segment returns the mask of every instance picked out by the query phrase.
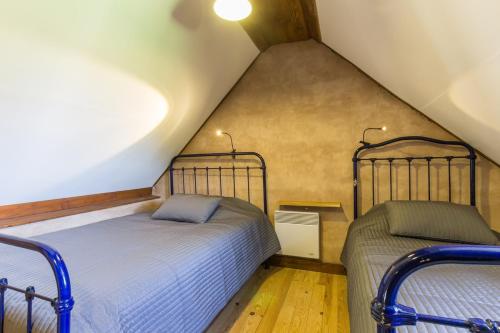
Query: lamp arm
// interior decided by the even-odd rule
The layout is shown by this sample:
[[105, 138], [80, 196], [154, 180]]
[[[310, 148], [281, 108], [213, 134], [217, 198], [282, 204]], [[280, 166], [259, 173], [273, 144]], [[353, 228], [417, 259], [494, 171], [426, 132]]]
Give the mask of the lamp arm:
[[234, 147], [233, 140], [232, 136], [228, 133], [227, 132], [223, 132], [223, 134], [227, 135], [230, 139], [232, 150], [233, 153], [237, 151], [235, 149]]
[[369, 127], [364, 129], [361, 143], [365, 145], [368, 144], [365, 140], [365, 136], [367, 131], [372, 130], [384, 130], [385, 132], [385, 126], [383, 127]]
[[365, 135], [367, 131], [372, 130], [382, 130], [382, 128], [376, 127], [368, 127], [370, 128], [365, 128], [363, 132], [363, 143], [365, 140]]

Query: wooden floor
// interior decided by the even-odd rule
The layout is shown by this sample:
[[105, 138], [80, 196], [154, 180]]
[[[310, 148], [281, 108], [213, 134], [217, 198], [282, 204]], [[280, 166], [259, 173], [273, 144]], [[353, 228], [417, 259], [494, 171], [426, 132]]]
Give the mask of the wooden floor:
[[259, 332], [263, 333], [278, 332], [315, 332], [348, 333], [349, 327], [346, 280], [345, 276], [278, 267], [272, 267], [267, 270], [259, 269], [219, 315], [208, 329], [207, 333], [235, 332]]

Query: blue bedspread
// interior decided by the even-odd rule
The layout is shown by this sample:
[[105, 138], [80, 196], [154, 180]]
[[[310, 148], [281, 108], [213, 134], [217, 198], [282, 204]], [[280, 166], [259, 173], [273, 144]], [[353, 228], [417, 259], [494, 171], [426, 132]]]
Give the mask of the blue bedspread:
[[[75, 305], [72, 314], [72, 332], [202, 332], [262, 262], [280, 249], [275, 232], [265, 216], [259, 209], [240, 200], [225, 198], [211, 220], [204, 224], [183, 223], [150, 219], [150, 214], [138, 214], [35, 237], [60, 251], [68, 267], [70, 274]], [[11, 285], [24, 288], [30, 285], [35, 286], [37, 292], [51, 297], [56, 295], [52, 273], [48, 264], [43, 257], [32, 252], [0, 245], [0, 277], [7, 277]], [[5, 332], [25, 332], [26, 306], [24, 295], [7, 291]], [[34, 332], [55, 332], [55, 314], [49, 304], [40, 300], [34, 300]]]
[[[376, 323], [371, 316], [371, 302], [375, 296], [384, 273], [398, 258], [414, 250], [425, 247], [446, 244], [441, 242], [405, 237], [392, 236], [389, 231], [385, 207], [381, 204], [373, 207], [370, 211], [351, 224], [346, 244], [343, 251], [342, 259], [347, 271], [350, 323], [351, 333], [367, 333], [376, 332]], [[476, 317], [485, 319], [490, 318], [497, 320], [500, 316], [500, 266], [470, 266], [446, 264], [425, 268], [413, 274], [403, 283], [398, 296], [398, 302], [416, 309], [418, 313], [435, 315], [452, 318], [465, 319]], [[419, 322], [416, 327], [406, 326], [397, 328], [397, 333], [468, 333], [466, 329], [435, 325]]]

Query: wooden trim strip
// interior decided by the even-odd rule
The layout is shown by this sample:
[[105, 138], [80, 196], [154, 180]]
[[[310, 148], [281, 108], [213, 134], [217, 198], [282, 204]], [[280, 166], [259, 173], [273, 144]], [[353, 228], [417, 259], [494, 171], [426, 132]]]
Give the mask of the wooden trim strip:
[[344, 266], [339, 264], [325, 263], [318, 260], [305, 258], [296, 257], [280, 255], [273, 255], [269, 260], [269, 264], [275, 266], [285, 267], [297, 269], [313, 271], [332, 274], [341, 275], [346, 275], [346, 271]]
[[25, 224], [66, 216], [72, 215], [124, 205], [149, 200], [156, 199], [160, 197], [152, 195], [152, 188], [143, 188], [139, 189], [112, 192], [58, 199], [43, 201], [0, 206], [0, 227], [7, 227]]

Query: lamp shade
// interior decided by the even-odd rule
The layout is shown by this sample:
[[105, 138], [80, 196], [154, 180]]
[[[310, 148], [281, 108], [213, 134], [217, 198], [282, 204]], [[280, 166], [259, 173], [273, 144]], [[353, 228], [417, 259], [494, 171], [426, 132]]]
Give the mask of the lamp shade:
[[216, 0], [213, 7], [216, 14], [220, 17], [227, 20], [232, 21], [236, 21], [241, 20], [249, 16], [252, 11], [252, 7], [251, 3], [247, 0]]

